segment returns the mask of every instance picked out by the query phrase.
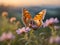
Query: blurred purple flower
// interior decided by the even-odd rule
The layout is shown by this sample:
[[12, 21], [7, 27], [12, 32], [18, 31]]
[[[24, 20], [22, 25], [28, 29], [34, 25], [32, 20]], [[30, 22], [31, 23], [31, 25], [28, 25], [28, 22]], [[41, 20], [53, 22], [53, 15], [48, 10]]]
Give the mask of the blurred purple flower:
[[50, 37], [49, 42], [49, 43], [53, 44], [51, 43], [60, 43], [60, 37], [58, 36], [54, 37]]
[[51, 19], [47, 19], [45, 22], [44, 24], [43, 22], [43, 27], [46, 27], [52, 24], [57, 23], [60, 21], [56, 18], [49, 18]]
[[60, 37], [58, 35], [55, 40], [57, 42], [55, 43], [60, 43]]
[[20, 29], [16, 30], [17, 34], [21, 34], [21, 33], [30, 31], [31, 29], [28, 27], [23, 27]]
[[13, 39], [16, 37], [10, 32], [6, 33], [5, 32], [1, 35], [0, 40], [1, 41]]
[[17, 31], [16, 29], [17, 34], [20, 34], [21, 32], [19, 28]]
[[56, 18], [55, 17], [54, 23], [58, 23], [60, 21]]
[[26, 32], [30, 31], [31, 29], [28, 27], [26, 27]]

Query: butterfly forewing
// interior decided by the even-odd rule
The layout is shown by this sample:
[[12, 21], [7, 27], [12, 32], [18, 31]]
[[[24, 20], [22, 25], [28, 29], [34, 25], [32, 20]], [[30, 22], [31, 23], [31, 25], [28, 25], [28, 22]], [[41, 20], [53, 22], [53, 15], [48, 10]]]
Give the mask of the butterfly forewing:
[[33, 19], [37, 24], [37, 26], [41, 26], [42, 24], [42, 20], [43, 20], [46, 13], [46, 9], [43, 10], [36, 15]]
[[24, 26], [28, 26], [29, 22], [32, 18], [31, 15], [27, 9], [23, 8], [23, 12], [22, 10], [23, 14], [22, 15], [23, 23], [26, 25]]

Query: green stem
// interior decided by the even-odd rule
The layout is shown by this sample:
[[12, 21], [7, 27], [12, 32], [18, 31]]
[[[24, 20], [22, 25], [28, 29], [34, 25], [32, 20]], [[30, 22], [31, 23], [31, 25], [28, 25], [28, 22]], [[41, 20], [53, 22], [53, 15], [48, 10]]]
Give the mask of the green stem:
[[56, 29], [55, 31], [54, 26], [49, 26], [50, 30], [51, 28], [52, 36], [56, 36]]
[[28, 39], [28, 34], [26, 32], [24, 37], [27, 41]]
[[7, 45], [10, 45], [10, 43], [9, 41]]
[[31, 30], [30, 33], [30, 40], [32, 37], [33, 36], [35, 35], [33, 34], [34, 30]]

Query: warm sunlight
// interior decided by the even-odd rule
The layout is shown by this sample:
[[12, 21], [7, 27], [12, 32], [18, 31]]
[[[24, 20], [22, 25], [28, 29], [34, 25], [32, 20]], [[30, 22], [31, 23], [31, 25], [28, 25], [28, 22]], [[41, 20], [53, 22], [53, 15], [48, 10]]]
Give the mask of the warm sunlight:
[[60, 0], [0, 0], [0, 5], [9, 6], [35, 6], [48, 5], [60, 5]]

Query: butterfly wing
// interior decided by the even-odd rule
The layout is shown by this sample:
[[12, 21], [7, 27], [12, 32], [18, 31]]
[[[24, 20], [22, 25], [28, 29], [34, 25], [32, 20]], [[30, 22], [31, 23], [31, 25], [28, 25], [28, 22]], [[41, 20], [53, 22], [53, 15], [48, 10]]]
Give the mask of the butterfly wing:
[[43, 10], [36, 15], [33, 19], [36, 23], [37, 26], [41, 26], [42, 24], [42, 20], [43, 20], [46, 13], [46, 9]]
[[23, 11], [22, 15], [22, 19], [25, 26], [29, 26], [29, 22], [32, 18], [31, 15], [27, 9], [23, 8], [22, 13]]

